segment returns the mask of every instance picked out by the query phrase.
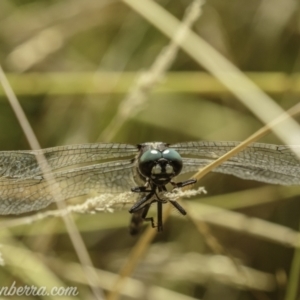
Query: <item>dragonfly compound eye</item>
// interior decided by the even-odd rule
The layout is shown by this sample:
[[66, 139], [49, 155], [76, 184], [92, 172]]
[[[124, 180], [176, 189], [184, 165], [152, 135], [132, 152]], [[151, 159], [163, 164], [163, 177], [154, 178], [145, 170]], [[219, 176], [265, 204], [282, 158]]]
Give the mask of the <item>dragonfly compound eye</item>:
[[142, 175], [148, 178], [163, 180], [169, 181], [173, 177], [179, 174], [182, 168], [182, 161], [181, 157], [178, 152], [172, 149], [166, 149], [162, 152], [154, 149], [148, 150], [140, 156], [139, 164], [139, 169]]
[[162, 152], [162, 157], [166, 159], [172, 167], [173, 168], [174, 176], [178, 175], [181, 172], [182, 168], [182, 159], [179, 153], [173, 149], [167, 149]]
[[139, 169], [142, 175], [143, 175], [146, 177], [150, 177], [152, 172], [152, 170], [156, 164], [157, 164], [158, 160], [162, 158], [162, 154], [160, 151], [153, 149], [152, 150], [148, 150], [142, 154], [139, 160]]

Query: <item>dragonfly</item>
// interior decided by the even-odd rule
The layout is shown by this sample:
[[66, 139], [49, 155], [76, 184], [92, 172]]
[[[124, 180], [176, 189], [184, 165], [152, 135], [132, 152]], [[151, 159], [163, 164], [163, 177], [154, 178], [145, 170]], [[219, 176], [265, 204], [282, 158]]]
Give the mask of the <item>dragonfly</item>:
[[[194, 173], [238, 145], [239, 142], [194, 141], [183, 143], [169, 144], [162, 142], [149, 142], [136, 145], [112, 143], [102, 143], [71, 145], [61, 146], [38, 150], [16, 151], [0, 151], [0, 215], [19, 214], [36, 211], [43, 209], [55, 201], [51, 188], [55, 187], [54, 183], [59, 185], [60, 195], [63, 200], [98, 193], [109, 193], [116, 194], [131, 191], [138, 196], [136, 202], [129, 210], [132, 215], [130, 226], [130, 234], [138, 234], [143, 220], [151, 222], [152, 227], [156, 227], [158, 231], [163, 231], [162, 214], [163, 203], [170, 202], [183, 216], [187, 212], [174, 200], [167, 200], [161, 196], [167, 191], [166, 185], [176, 188], [195, 184], [195, 180], [191, 179], [177, 183], [176, 178], [179, 174]], [[260, 143], [253, 143], [241, 152], [237, 154], [212, 171], [232, 175], [247, 180], [254, 180], [271, 184], [290, 185], [300, 185], [300, 161], [296, 153], [300, 153], [300, 146], [277, 145]], [[44, 154], [51, 171], [53, 180], [47, 181], [37, 160], [37, 156]], [[152, 217], [147, 217], [149, 208], [153, 203], [157, 203], [157, 225]]]

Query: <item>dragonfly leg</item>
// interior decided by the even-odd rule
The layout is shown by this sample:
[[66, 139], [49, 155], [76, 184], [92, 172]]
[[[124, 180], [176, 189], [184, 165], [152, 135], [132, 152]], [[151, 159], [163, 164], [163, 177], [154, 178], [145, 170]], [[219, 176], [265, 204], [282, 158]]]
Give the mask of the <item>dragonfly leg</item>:
[[[130, 234], [132, 235], [136, 235], [140, 230], [141, 226], [143, 222], [142, 221], [150, 222], [152, 228], [157, 228], [158, 233], [163, 231], [162, 212], [162, 202], [155, 199], [141, 208], [136, 212], [134, 212], [131, 220], [130, 227]], [[157, 202], [157, 225], [155, 225], [154, 218], [152, 217], [147, 217], [148, 212], [150, 207], [154, 202]]]
[[134, 204], [129, 210], [129, 213], [132, 213], [136, 212], [142, 208], [143, 208], [143, 204], [144, 204], [155, 194], [155, 190], [151, 191], [150, 190], [149, 194], [145, 196]]
[[154, 218], [152, 217], [147, 217], [148, 212], [150, 207], [152, 203], [156, 202], [156, 200], [152, 200], [154, 201], [151, 201], [151, 203], [147, 204], [144, 209], [142, 215], [142, 217], [145, 221], [150, 222], [151, 222], [152, 229], [153, 228], [155, 228], [156, 227], [154, 223]]
[[157, 232], [161, 232], [163, 231], [163, 227], [162, 212], [162, 204], [164, 204], [160, 201], [158, 201], [157, 204]]
[[181, 182], [176, 183], [171, 181], [170, 183], [172, 184], [174, 188], [179, 188], [189, 185], [195, 184], [198, 181], [195, 179], [191, 179]]
[[147, 180], [144, 186], [139, 186], [131, 188], [131, 191], [137, 193], [152, 192], [156, 189], [152, 186], [150, 184], [149, 180]]
[[[145, 221], [151, 222], [152, 229], [153, 228], [157, 228], [157, 232], [162, 232], [163, 230], [162, 213], [162, 206], [163, 202], [159, 201], [161, 200], [154, 200], [150, 202], [144, 210], [142, 216]], [[146, 217], [149, 209], [152, 203], [155, 203], [153, 202], [157, 202], [157, 224], [155, 227], [154, 218], [152, 217]]]
[[176, 201], [174, 200], [169, 200], [169, 201], [182, 215], [186, 215], [187, 214], [183, 207]]
[[[187, 214], [184, 208], [175, 200], [169, 200], [169, 201], [182, 215], [186, 215]], [[173, 186], [179, 188], [177, 187], [182, 187], [188, 185], [196, 183], [196, 180], [192, 179], [190, 180], [189, 180], [182, 182], [177, 183], [173, 182], [170, 183], [173, 185]]]
[[131, 188], [131, 191], [136, 193], [151, 192], [153, 191], [146, 188], [149, 188], [145, 186], [139, 186], [141, 187], [137, 187]]

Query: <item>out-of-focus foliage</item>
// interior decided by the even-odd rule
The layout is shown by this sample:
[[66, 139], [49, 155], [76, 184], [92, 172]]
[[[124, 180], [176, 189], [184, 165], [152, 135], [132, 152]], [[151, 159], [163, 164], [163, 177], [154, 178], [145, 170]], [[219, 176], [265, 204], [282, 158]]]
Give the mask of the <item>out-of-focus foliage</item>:
[[[133, 82], [120, 81], [129, 72], [138, 78], [141, 71], [149, 69], [169, 40], [122, 1], [88, 0], [31, 1], [0, 0], [0, 61], [5, 72], [24, 76], [36, 73], [43, 77], [53, 73], [61, 73], [61, 81], [48, 85], [49, 93], [36, 93], [37, 82], [31, 80], [32, 95], [17, 95], [43, 148], [67, 144], [94, 142], [101, 142], [101, 135], [116, 113], [119, 105], [132, 88]], [[250, 235], [215, 226], [204, 238], [188, 220], [177, 216], [169, 219], [162, 234], [158, 234], [143, 260], [139, 264], [134, 274], [135, 279], [144, 284], [142, 291], [135, 291], [137, 282], [130, 282], [131, 293], [138, 299], [146, 299], [147, 289], [158, 286], [192, 297], [187, 299], [233, 300], [238, 299], [295, 299], [286, 297], [289, 284], [299, 285], [297, 278], [291, 283], [288, 278], [293, 264], [294, 249]], [[294, 0], [260, 0], [255, 1], [235, 0], [207, 0], [201, 15], [193, 27], [194, 31], [203, 38], [244, 72], [258, 72], [271, 88], [276, 88], [276, 81], [270, 80], [272, 73], [286, 74], [286, 86], [281, 92], [273, 95], [274, 100], [285, 109], [298, 102], [299, 90], [292, 88], [300, 66], [299, 51], [299, 2]], [[147, 141], [165, 141], [169, 143], [192, 140], [243, 140], [263, 125], [229, 93], [221, 92], [213, 87], [209, 94], [194, 92], [191, 86], [178, 91], [151, 92], [143, 110], [127, 120], [110, 141], [135, 144]], [[15, 281], [21, 286], [27, 284], [39, 285], [79, 286], [79, 299], [90, 298], [90, 291], [80, 273], [76, 255], [64, 228], [58, 219], [50, 219], [27, 226], [22, 226], [3, 233], [3, 250], [16, 254], [16, 258], [0, 270], [0, 286], [9, 286]], [[298, 231], [300, 209], [299, 198], [292, 188], [280, 189], [269, 186], [272, 192], [265, 192], [261, 183], [245, 181], [229, 176], [209, 174], [200, 184], [205, 186], [208, 193], [205, 200], [208, 205], [211, 196], [220, 197], [224, 194], [232, 193], [233, 208], [239, 208], [239, 212]], [[92, 260], [96, 268], [117, 273], [137, 241], [127, 234], [128, 212], [75, 216]], [[5, 97], [0, 95], [0, 150], [29, 149], [25, 137]], [[91, 79], [98, 72], [116, 73], [115, 84], [122, 84], [123, 92], [116, 92], [113, 84], [106, 92], [90, 93], [89, 88], [93, 83], [83, 82], [79, 94], [75, 85], [73, 91], [51, 93], [51, 89], [66, 85], [70, 74], [89, 74]], [[192, 79], [194, 72], [206, 71], [180, 50], [169, 72], [185, 74], [187, 82]], [[162, 0], [157, 2], [181, 21], [190, 1], [174, 1]], [[249, 271], [261, 285], [237, 280]], [[222, 246], [219, 253], [207, 246], [208, 240], [216, 238]], [[254, 202], [240, 205], [252, 188]], [[264, 137], [263, 142], [281, 143], [273, 134]], [[172, 78], [171, 86], [176, 87], [176, 79]], [[236, 269], [230, 258], [237, 259]], [[102, 287], [109, 289], [111, 284], [105, 283]], [[29, 276], [36, 268], [37, 275]], [[43, 263], [45, 269], [37, 268]]]

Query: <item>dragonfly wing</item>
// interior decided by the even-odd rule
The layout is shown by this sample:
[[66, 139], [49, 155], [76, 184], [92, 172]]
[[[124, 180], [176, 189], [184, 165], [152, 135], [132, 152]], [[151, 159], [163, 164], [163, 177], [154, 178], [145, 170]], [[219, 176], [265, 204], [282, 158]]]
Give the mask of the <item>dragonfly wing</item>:
[[41, 154], [44, 154], [52, 171], [68, 167], [77, 166], [81, 164], [90, 164], [93, 162], [100, 161], [106, 159], [117, 159], [136, 155], [138, 151], [137, 147], [132, 145], [124, 144], [96, 143], [98, 144], [86, 144], [62, 146], [32, 151], [6, 151], [0, 152], [0, 181], [4, 178], [15, 178], [24, 179], [29, 177], [42, 175], [42, 172], [37, 162], [36, 157]]
[[[95, 196], [100, 193], [119, 193], [131, 190], [129, 189], [137, 184], [134, 179], [134, 162], [130, 161], [117, 161], [113, 162], [103, 163], [89, 166], [80, 167], [67, 171], [53, 172], [54, 181], [47, 182], [42, 176], [20, 179], [8, 179], [0, 181], [0, 214], [18, 214], [41, 209], [47, 206], [54, 201], [53, 194], [50, 189], [55, 192], [59, 190], [60, 194], [58, 199], [63, 200], [75, 197], [87, 195]], [[57, 189], [55, 183], [59, 184]]]
[[[253, 143], [241, 152], [240, 152], [212, 171], [236, 176], [243, 179], [253, 180], [275, 184], [288, 185], [300, 185], [300, 161], [293, 151], [300, 153], [300, 146], [291, 146], [277, 145], [258, 143]], [[190, 142], [173, 145], [171, 146], [183, 156], [183, 168], [182, 173], [195, 172], [227, 152], [240, 143], [238, 142]]]

